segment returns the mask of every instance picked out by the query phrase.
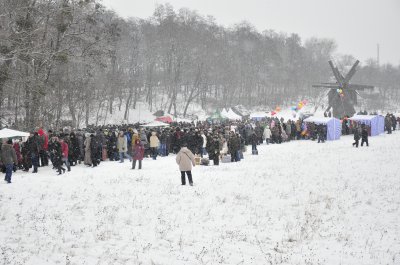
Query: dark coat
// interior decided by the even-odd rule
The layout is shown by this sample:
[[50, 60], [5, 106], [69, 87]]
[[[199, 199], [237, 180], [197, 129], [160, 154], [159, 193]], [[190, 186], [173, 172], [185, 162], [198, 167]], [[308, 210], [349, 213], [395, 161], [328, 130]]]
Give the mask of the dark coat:
[[93, 134], [89, 137], [91, 137], [90, 146], [91, 157], [92, 161], [100, 159], [99, 144], [98, 140]]
[[3, 144], [1, 148], [1, 154], [0, 159], [3, 165], [16, 164], [18, 163], [16, 153], [12, 145], [8, 144]]
[[215, 157], [220, 155], [220, 141], [218, 137], [211, 137], [207, 139], [207, 143], [206, 148], [207, 152], [209, 155], [209, 159], [214, 159]]
[[[228, 148], [230, 152], [231, 153], [235, 153], [240, 150], [240, 139], [235, 135], [234, 135], [229, 139], [228, 144]], [[258, 141], [257, 136], [254, 132], [250, 137], [250, 141], [254, 140], [253, 139], [254, 136], [256, 138], [254, 138], [257, 144]]]
[[53, 157], [53, 166], [57, 168], [58, 167], [62, 166], [63, 163], [62, 158], [63, 156], [61, 143], [58, 141], [51, 141], [51, 143], [49, 145], [49, 151], [52, 153]]
[[360, 140], [360, 133], [358, 128], [356, 128], [354, 132], [354, 140], [356, 141]]
[[26, 143], [27, 147], [29, 150], [30, 154], [34, 154], [34, 155], [38, 156], [42, 146], [41, 142], [38, 135], [34, 135], [34, 136], [28, 138], [27, 142]]
[[160, 136], [159, 138], [160, 144], [166, 144], [167, 142], [167, 133], [163, 131]]
[[[26, 143], [26, 142], [21, 144], [21, 148], [22, 162], [25, 169], [28, 169], [32, 167], [32, 163], [31, 158], [30, 151]], [[50, 144], [49, 147], [50, 149]]]
[[69, 143], [69, 158], [73, 161], [77, 160], [80, 156], [80, 151], [79, 142], [75, 134], [73, 133], [71, 133]]
[[197, 132], [196, 132], [194, 136], [195, 145], [198, 151], [203, 145], [203, 139], [201, 135]]
[[361, 136], [363, 140], [367, 140], [368, 138], [368, 132], [367, 128], [363, 128], [361, 134]]
[[258, 138], [256, 134], [254, 133], [253, 133], [250, 138], [250, 141], [252, 145], [257, 145], [258, 141]]

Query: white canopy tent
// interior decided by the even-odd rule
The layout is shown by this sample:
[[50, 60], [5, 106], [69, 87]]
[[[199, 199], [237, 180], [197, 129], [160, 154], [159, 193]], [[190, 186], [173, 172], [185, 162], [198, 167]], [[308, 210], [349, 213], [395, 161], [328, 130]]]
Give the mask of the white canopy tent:
[[6, 138], [23, 137], [29, 137], [30, 133], [24, 132], [19, 131], [6, 128], [0, 130], [0, 138]]
[[264, 118], [268, 117], [268, 113], [264, 112], [253, 112], [255, 113], [251, 113], [250, 116], [251, 119], [256, 120], [258, 121], [263, 119]]
[[329, 140], [336, 140], [340, 139], [341, 135], [341, 129], [342, 127], [341, 122], [339, 119], [332, 117], [316, 117], [312, 116], [307, 118], [302, 122], [309, 123], [322, 124], [327, 126], [327, 132], [326, 139]]
[[193, 121], [189, 119], [179, 118], [175, 118], [174, 121], [177, 122], [181, 122], [190, 123]]
[[231, 120], [241, 120], [242, 118], [241, 116], [237, 114], [230, 108], [229, 107], [228, 111], [224, 109], [221, 112], [221, 116], [224, 118]]
[[155, 127], [167, 127], [171, 126], [169, 124], [158, 121], [153, 121], [147, 124], [140, 125], [140, 127], [144, 127], [148, 128]]

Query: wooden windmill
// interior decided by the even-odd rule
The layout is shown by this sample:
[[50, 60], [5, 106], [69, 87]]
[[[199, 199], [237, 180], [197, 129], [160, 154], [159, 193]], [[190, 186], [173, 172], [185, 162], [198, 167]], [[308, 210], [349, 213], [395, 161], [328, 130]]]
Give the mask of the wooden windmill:
[[350, 81], [354, 75], [356, 71], [359, 61], [357, 60], [352, 67], [345, 77], [340, 73], [337, 67], [335, 67], [332, 61], [328, 61], [333, 73], [337, 83], [323, 83], [314, 85], [311, 87], [320, 88], [330, 88], [330, 91], [328, 93], [328, 108], [324, 111], [327, 112], [332, 108], [333, 110], [333, 116], [337, 118], [341, 118], [345, 116], [353, 116], [356, 112], [354, 107], [357, 103], [357, 90], [372, 89], [375, 87], [370, 85], [351, 84]]

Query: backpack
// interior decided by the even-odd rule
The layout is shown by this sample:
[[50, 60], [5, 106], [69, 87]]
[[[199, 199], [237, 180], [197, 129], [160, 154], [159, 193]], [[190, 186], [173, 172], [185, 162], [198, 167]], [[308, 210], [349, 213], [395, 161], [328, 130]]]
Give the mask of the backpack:
[[208, 158], [202, 158], [200, 164], [204, 166], [208, 166], [210, 162]]

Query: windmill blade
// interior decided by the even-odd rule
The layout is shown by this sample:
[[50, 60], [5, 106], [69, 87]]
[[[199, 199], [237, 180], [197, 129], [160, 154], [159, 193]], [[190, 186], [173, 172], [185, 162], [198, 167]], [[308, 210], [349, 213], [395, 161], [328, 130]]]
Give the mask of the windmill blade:
[[355, 84], [349, 84], [347, 87], [347, 89], [352, 90], [359, 90], [370, 89], [374, 89], [374, 86], [369, 85]]
[[323, 112], [328, 112], [331, 108], [333, 106], [329, 105], [328, 105], [327, 109]]
[[325, 96], [326, 98], [328, 96], [330, 91], [328, 91]]
[[342, 85], [345, 85], [344, 80], [345, 79], [341, 73], [339, 71], [337, 67], [336, 66], [336, 71], [338, 74], [340, 78]]
[[335, 78], [340, 86], [341, 88], [342, 86], [341, 77], [339, 72], [335, 66], [334, 66], [332, 61], [331, 60], [329, 61], [328, 62], [332, 70], [335, 77]]
[[345, 84], [349, 83], [350, 79], [352, 78], [356, 71], [356, 67], [358, 66], [359, 62], [359, 60], [357, 60], [352, 67], [346, 76], [344, 80], [344, 83], [347, 83]]
[[337, 89], [341, 87], [337, 84], [333, 84], [329, 85], [320, 84], [322, 85], [312, 85], [313, 88], [326, 88]]

